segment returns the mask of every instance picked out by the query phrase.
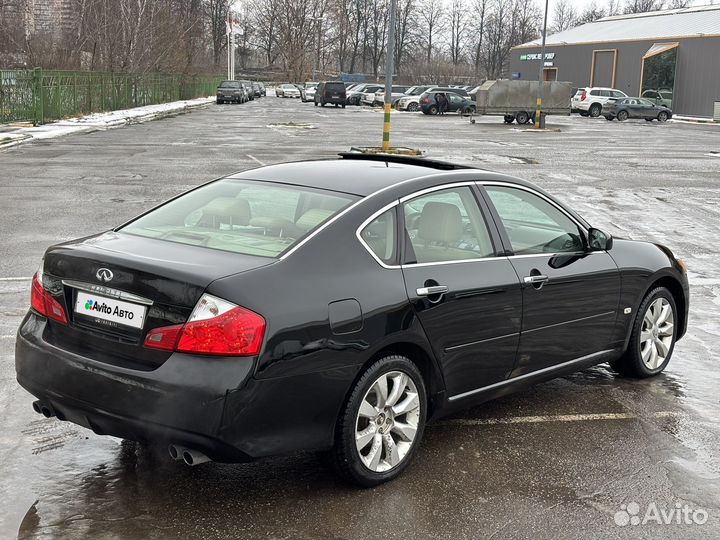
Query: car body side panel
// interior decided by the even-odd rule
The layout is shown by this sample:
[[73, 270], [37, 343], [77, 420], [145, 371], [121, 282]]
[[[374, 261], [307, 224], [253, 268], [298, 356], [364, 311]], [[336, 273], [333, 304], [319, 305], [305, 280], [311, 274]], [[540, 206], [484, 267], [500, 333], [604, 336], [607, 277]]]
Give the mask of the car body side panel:
[[[608, 253], [612, 256], [619, 268], [622, 282], [622, 289], [620, 301], [619, 315], [613, 335], [613, 343], [625, 348], [629, 340], [633, 322], [637, 315], [637, 311], [645, 295], [659, 280], [668, 279], [675, 281], [684, 295], [677, 307], [683, 310], [684, 315], [682, 324], [678, 329], [677, 339], [681, 338], [685, 333], [687, 326], [689, 303], [689, 287], [687, 277], [683, 272], [672, 254], [667, 248], [649, 242], [614, 239], [612, 248]], [[625, 308], [630, 308], [631, 314], [624, 315]]]

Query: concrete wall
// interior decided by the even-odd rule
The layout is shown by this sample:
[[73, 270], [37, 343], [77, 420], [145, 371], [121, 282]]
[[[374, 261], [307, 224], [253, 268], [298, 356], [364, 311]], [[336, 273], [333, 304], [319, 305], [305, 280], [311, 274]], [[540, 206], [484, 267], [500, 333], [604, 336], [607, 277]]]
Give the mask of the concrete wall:
[[[617, 49], [617, 58], [615, 78], [615, 87], [633, 96], [639, 95], [642, 60], [642, 56], [655, 43], [679, 41], [673, 108], [675, 113], [682, 115], [711, 117], [713, 112], [713, 101], [720, 101], [720, 37], [667, 40], [613, 42], [572, 45], [548, 45], [545, 53], [555, 53], [554, 59], [550, 60], [558, 70], [558, 81], [571, 81], [576, 86], [590, 86], [593, 52], [597, 50]], [[536, 80], [539, 68], [539, 60], [520, 61], [521, 55], [541, 52], [539, 47], [518, 47], [511, 50], [510, 57], [510, 72], [519, 73], [522, 80]], [[595, 67], [606, 71], [605, 60], [608, 55], [600, 54], [603, 65]], [[605, 78], [605, 73], [596, 73], [596, 83], [601, 82], [599, 78]]]

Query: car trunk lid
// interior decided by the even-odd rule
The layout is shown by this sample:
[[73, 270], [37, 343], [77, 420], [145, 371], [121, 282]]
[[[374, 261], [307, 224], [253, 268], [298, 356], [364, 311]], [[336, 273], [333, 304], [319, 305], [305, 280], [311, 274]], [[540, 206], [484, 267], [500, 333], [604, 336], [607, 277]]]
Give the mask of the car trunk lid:
[[275, 259], [227, 252], [111, 231], [103, 234], [51, 247], [46, 251], [44, 265], [45, 283], [56, 293], [68, 316], [68, 326], [50, 322], [48, 326], [49, 338], [56, 345], [85, 356], [91, 351], [93, 359], [137, 369], [153, 369], [166, 360], [171, 353], [143, 348], [143, 341], [148, 331], [157, 327], [184, 323], [207, 286], [216, 279], [274, 263]]

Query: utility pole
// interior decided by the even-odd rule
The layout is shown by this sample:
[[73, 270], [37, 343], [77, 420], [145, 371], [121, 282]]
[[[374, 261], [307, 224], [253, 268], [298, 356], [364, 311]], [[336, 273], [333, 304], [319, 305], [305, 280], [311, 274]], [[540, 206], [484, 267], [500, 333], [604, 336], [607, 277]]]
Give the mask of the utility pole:
[[318, 27], [317, 40], [317, 45], [316, 56], [315, 61], [313, 65], [312, 76], [312, 81], [317, 81], [320, 70], [320, 63], [322, 43], [322, 23], [326, 17], [321, 16], [319, 17], [313, 17], [311, 20], [316, 22]]
[[382, 152], [389, 152], [390, 148], [390, 124], [392, 101], [392, 87], [394, 67], [395, 37], [396, 12], [397, 8], [397, 0], [390, 0], [390, 12], [386, 56], [386, 73], [384, 103], [384, 114], [383, 135]]
[[545, 4], [544, 19], [542, 33], [542, 41], [538, 85], [538, 93], [535, 120], [535, 128], [537, 129], [544, 128], [544, 121], [542, 121], [542, 105], [544, 85], [545, 52], [546, 44], [546, 36], [549, 0], [545, 0]]

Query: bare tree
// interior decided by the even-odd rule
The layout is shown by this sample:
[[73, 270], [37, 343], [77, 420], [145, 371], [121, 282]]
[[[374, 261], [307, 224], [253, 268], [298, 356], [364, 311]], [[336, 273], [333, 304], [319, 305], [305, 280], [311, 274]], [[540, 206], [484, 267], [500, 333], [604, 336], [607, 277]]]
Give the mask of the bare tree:
[[449, 40], [450, 38], [449, 50], [452, 63], [456, 66], [459, 64], [462, 58], [466, 35], [469, 23], [467, 16], [467, 11], [463, 0], [452, 0], [450, 7], [450, 22], [449, 27], [450, 33]]
[[558, 0], [555, 4], [552, 22], [549, 30], [553, 33], [558, 33], [573, 27], [576, 26], [578, 16], [575, 8], [570, 0]]
[[419, 16], [421, 24], [420, 31], [420, 35], [424, 37], [423, 43], [425, 50], [426, 63], [430, 63], [432, 57], [434, 45], [438, 34], [444, 31], [446, 18], [445, 13], [445, 8], [443, 2], [439, 0], [424, 0], [419, 9]]
[[628, 0], [625, 5], [624, 12], [629, 14], [636, 13], [641, 13], [659, 10], [663, 9], [665, 2], [664, 0]]

